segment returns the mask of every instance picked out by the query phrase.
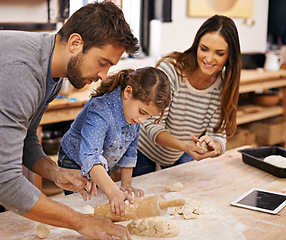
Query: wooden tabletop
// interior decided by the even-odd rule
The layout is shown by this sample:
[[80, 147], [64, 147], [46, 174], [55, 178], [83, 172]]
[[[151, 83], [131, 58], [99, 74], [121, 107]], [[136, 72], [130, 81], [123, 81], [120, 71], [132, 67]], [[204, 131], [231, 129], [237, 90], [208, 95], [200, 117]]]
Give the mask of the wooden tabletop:
[[[243, 163], [241, 155], [235, 148], [226, 152], [221, 156], [214, 158], [197, 161], [184, 164], [137, 177], [133, 179], [133, 186], [144, 190], [146, 196], [157, 194], [164, 194], [167, 199], [183, 198], [187, 200], [194, 199], [200, 202], [205, 210], [204, 214], [193, 220], [186, 220], [179, 218], [174, 219], [179, 223], [180, 229], [179, 236], [171, 239], [177, 240], [188, 239], [205, 240], [227, 240], [258, 239], [262, 240], [277, 239], [285, 239], [286, 227], [286, 208], [283, 209], [276, 215], [230, 206], [231, 202], [250, 189], [254, 187], [284, 193], [286, 193], [286, 179], [278, 178], [265, 172]], [[21, 217], [11, 212], [0, 213], [0, 225], [1, 239], [38, 239], [35, 235], [35, 228], [37, 223]], [[87, 202], [83, 201], [78, 194], [59, 198], [57, 200], [79, 211], [86, 205], [96, 206], [107, 202], [107, 198], [100, 190], [98, 196]], [[45, 239], [86, 239], [73, 231], [54, 227], [51, 227], [51, 234]], [[178, 181], [183, 183], [183, 191], [176, 193], [167, 193], [165, 189], [167, 185]], [[133, 235], [133, 239], [152, 239], [150, 238], [140, 237]], [[118, 224], [127, 225], [128, 222], [123, 222]], [[167, 214], [165, 217], [170, 218]]]

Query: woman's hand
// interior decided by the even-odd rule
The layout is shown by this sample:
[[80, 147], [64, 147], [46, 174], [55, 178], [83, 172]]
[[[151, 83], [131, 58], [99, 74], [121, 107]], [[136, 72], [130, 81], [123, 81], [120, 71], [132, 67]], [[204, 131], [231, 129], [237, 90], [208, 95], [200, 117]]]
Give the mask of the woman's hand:
[[[202, 136], [202, 137], [198, 139], [195, 136], [193, 142], [195, 139], [196, 143], [199, 143], [197, 142], [201, 143], [205, 142], [207, 150], [207, 151], [211, 151], [216, 150], [216, 146], [212, 138], [207, 135], [206, 135]], [[192, 136], [191, 137], [192, 139]]]
[[[185, 152], [187, 153], [195, 159], [193, 160], [197, 160], [198, 161], [207, 158], [216, 156], [221, 153], [218, 146], [220, 146], [219, 143], [216, 144], [211, 137], [210, 137], [206, 135], [203, 136], [199, 139], [193, 135], [189, 136], [191, 137], [192, 142], [186, 144], [185, 148]], [[204, 140], [206, 142], [209, 151], [206, 151], [197, 145], [197, 142], [203, 142]]]
[[142, 197], [144, 197], [144, 193], [143, 190], [135, 188], [134, 188], [131, 186], [121, 186], [120, 190], [121, 190], [128, 193], [129, 194], [133, 197], [137, 198]]

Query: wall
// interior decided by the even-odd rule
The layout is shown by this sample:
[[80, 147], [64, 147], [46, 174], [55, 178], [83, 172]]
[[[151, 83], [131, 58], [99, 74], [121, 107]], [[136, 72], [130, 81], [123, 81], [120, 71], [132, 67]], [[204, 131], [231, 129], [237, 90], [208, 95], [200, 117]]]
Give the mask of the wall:
[[[197, 30], [206, 19], [207, 18], [192, 18], [187, 16], [187, 0], [173, 0], [172, 13], [172, 22], [168, 23], [168, 22], [163, 23], [154, 19], [151, 23], [150, 55], [157, 58], [172, 51], [182, 51], [190, 47]], [[255, 24], [251, 26], [243, 23], [243, 19], [238, 18], [234, 19], [238, 29], [240, 38], [242, 52], [265, 52], [266, 48], [267, 36], [268, 0], [255, 0], [254, 16]], [[47, 22], [47, 0], [0, 0], [0, 22]], [[51, 10], [51, 22], [55, 22], [58, 16], [58, 0], [50, 0]], [[75, 1], [81, 2], [80, 0]]]
[[[47, 0], [0, 0], [0, 22], [6, 23], [9, 22], [13, 23], [18, 22], [27, 22], [48, 23], [48, 13], [47, 8], [48, 10]], [[50, 14], [51, 22], [56, 22], [58, 15], [58, 0], [50, 0]]]
[[[192, 18], [187, 16], [187, 0], [173, 0], [172, 5], [172, 22], [168, 23], [163, 23], [157, 20], [153, 20], [151, 24], [150, 51], [150, 55], [158, 58], [161, 56], [173, 51], [182, 51], [190, 47], [193, 41], [193, 39], [198, 29], [207, 18]], [[239, 18], [235, 18], [233, 19], [238, 29], [242, 53], [253, 52], [265, 52], [267, 43], [267, 29], [268, 7], [268, 0], [255, 0], [254, 5], [254, 18], [255, 24], [251, 26], [251, 25], [243, 23], [243, 19]]]

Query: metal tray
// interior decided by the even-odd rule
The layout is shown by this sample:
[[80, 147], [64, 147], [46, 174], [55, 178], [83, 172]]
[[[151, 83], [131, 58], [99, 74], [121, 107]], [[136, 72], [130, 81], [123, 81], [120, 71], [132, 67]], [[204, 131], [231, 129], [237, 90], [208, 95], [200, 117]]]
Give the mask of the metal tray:
[[273, 165], [269, 163], [263, 161], [265, 157], [269, 156], [270, 155], [279, 155], [285, 157], [286, 157], [286, 149], [280, 147], [274, 146], [267, 146], [265, 147], [250, 148], [239, 150], [238, 150], [242, 155], [242, 159], [244, 163], [248, 164], [264, 171], [281, 178], [286, 178], [286, 168], [281, 168]]

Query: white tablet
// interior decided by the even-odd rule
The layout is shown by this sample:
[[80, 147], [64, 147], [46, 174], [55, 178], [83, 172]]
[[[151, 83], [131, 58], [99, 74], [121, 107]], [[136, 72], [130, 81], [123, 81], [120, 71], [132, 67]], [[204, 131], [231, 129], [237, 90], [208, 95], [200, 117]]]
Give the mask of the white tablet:
[[250, 209], [264, 212], [273, 214], [277, 214], [282, 208], [286, 206], [286, 194], [279, 193], [270, 191], [253, 188], [247, 192], [236, 200], [231, 203], [231, 205]]

